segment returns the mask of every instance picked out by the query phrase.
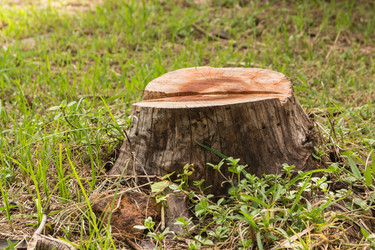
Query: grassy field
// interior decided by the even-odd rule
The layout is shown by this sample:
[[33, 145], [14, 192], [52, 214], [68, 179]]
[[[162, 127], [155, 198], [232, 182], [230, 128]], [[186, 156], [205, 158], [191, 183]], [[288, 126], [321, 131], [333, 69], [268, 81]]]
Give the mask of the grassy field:
[[[375, 64], [373, 55], [375, 48], [375, 5], [369, 1], [287, 1], [210, 0], [110, 1], [26, 1], [0, 0], [0, 192], [0, 239], [21, 239], [32, 236], [42, 218], [41, 208], [48, 208], [48, 220], [44, 233], [65, 240], [82, 249], [101, 249], [129, 247], [129, 240], [138, 245], [141, 239], [125, 239], [111, 235], [111, 229], [92, 212], [88, 197], [94, 192], [127, 188], [121, 182], [106, 178], [105, 169], [114, 159], [110, 152], [124, 139], [124, 132], [129, 125], [131, 104], [141, 99], [143, 89], [149, 81], [169, 71], [182, 68], [208, 65], [214, 67], [260, 67], [282, 72], [292, 80], [298, 99], [315, 122], [320, 140], [315, 157], [326, 163], [323, 177], [314, 177], [309, 173], [300, 174], [293, 180], [291, 167], [285, 166], [285, 176], [252, 177], [234, 187], [231, 195], [218, 201], [204, 194], [191, 193], [192, 217], [197, 229], [174, 239], [161, 230], [157, 221], [153, 228], [149, 222], [145, 226], [151, 233], [147, 238], [160, 248], [186, 248], [195, 249], [213, 245], [219, 248], [248, 248], [269, 249], [273, 247], [285, 248], [293, 243], [296, 248], [361, 249], [375, 246], [375, 187], [373, 181], [375, 174]], [[319, 201], [308, 198], [313, 196], [323, 198]]]

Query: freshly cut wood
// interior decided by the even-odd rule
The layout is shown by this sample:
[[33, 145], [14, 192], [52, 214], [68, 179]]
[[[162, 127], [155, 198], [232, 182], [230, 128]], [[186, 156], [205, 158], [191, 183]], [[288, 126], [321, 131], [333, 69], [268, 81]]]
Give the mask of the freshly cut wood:
[[[280, 73], [269, 70], [256, 68], [222, 68], [198, 67], [176, 70], [155, 79], [148, 84], [144, 92], [144, 100], [133, 105], [133, 120], [126, 139], [121, 147], [120, 154], [109, 174], [120, 174], [127, 165], [127, 174], [152, 175], [162, 176], [171, 172], [182, 173], [185, 163], [192, 163], [195, 171], [190, 180], [206, 179], [206, 185], [212, 185], [211, 192], [218, 193], [223, 191], [221, 184], [223, 180], [217, 171], [213, 170], [207, 163], [218, 163], [221, 159], [210, 151], [199, 146], [197, 142], [225, 155], [240, 158], [242, 163], [249, 165], [248, 171], [256, 175], [280, 173], [283, 163], [296, 164], [296, 170], [307, 170], [315, 167], [311, 158], [314, 142], [313, 125], [297, 100], [290, 80]], [[230, 175], [223, 167], [224, 174]]]

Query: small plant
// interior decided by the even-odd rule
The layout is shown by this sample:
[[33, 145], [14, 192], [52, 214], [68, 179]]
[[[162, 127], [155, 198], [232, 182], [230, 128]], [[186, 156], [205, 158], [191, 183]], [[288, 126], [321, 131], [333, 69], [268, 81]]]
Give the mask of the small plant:
[[157, 230], [155, 228], [155, 223], [152, 218], [153, 217], [149, 217], [144, 221], [144, 225], [138, 225], [134, 226], [134, 228], [142, 230], [148, 230], [147, 236], [152, 238], [155, 239], [159, 247], [159, 249], [162, 249], [163, 243], [163, 241], [165, 237], [169, 232], [169, 227], [165, 228], [162, 232], [157, 232]]
[[193, 240], [195, 240], [189, 243], [189, 249], [199, 249], [203, 246], [212, 246], [214, 245], [213, 241], [210, 240], [210, 236], [203, 238], [202, 235], [200, 235], [205, 231], [201, 231], [201, 234], [198, 235], [194, 235], [189, 232], [195, 228], [195, 226], [191, 226], [192, 217], [188, 220], [184, 220], [186, 219], [179, 217], [175, 223], [176, 225], [180, 225], [187, 236]]
[[[204, 246], [210, 246], [215, 242], [224, 242], [231, 237], [238, 237], [241, 233], [241, 248], [248, 248], [255, 245], [260, 248], [268, 246], [285, 237], [292, 237], [295, 233], [306, 229], [306, 225], [299, 219], [294, 218], [303, 218], [308, 221], [323, 223], [320, 212], [324, 210], [329, 204], [319, 210], [309, 208], [308, 203], [304, 203], [303, 193], [320, 192], [326, 193], [329, 183], [325, 177], [311, 177], [314, 172], [329, 172], [333, 170], [321, 169], [305, 173], [301, 172], [296, 176], [293, 172], [295, 166], [283, 165], [284, 175], [265, 175], [261, 178], [246, 172], [247, 166], [239, 164], [239, 160], [228, 156], [216, 165], [208, 164], [220, 173], [223, 167], [227, 167], [229, 172], [233, 173], [233, 178], [224, 177], [225, 181], [230, 183], [227, 197], [220, 198], [216, 201], [214, 195], [206, 195], [201, 187], [203, 182], [194, 182], [201, 192], [190, 194], [191, 201], [194, 205], [194, 214], [199, 220], [199, 224], [192, 224], [193, 218], [188, 219], [178, 218], [176, 223], [182, 227], [184, 235], [194, 241], [189, 243], [189, 249], [198, 249]], [[180, 185], [175, 185], [168, 181], [158, 182], [159, 189], [174, 186], [174, 191], [186, 192], [185, 188], [190, 172], [186, 170], [177, 181]], [[197, 235], [191, 232], [203, 227]], [[302, 246], [307, 242], [301, 241]], [[242, 228], [239, 232], [238, 227]]]

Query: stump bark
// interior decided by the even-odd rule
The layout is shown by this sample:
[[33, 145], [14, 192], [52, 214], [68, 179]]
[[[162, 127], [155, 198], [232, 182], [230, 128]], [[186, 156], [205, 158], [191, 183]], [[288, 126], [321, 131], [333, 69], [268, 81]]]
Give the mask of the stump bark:
[[[197, 142], [225, 155], [240, 158], [242, 163], [249, 165], [247, 171], [256, 175], [280, 173], [283, 163], [294, 164], [297, 170], [308, 170], [315, 167], [311, 157], [314, 144], [313, 125], [297, 100], [290, 80], [282, 74], [270, 70], [254, 68], [221, 68], [199, 67], [173, 71], [151, 81], [144, 90], [144, 101], [133, 104], [133, 119], [126, 139], [121, 147], [119, 156], [109, 174], [120, 174], [127, 165], [127, 174], [134, 173], [141, 175], [155, 175], [162, 176], [171, 172], [182, 173], [185, 163], [193, 163], [194, 173], [190, 179], [195, 180], [205, 179], [206, 185], [212, 185], [211, 192], [216, 193], [223, 192], [222, 179], [218, 172], [209, 167], [207, 163], [217, 163], [222, 159], [215, 154], [199, 146]], [[222, 168], [224, 174], [230, 174]]]

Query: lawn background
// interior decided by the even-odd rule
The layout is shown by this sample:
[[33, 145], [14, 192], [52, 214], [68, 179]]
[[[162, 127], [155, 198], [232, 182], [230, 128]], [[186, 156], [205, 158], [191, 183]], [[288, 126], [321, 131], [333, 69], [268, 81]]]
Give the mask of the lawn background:
[[[141, 99], [142, 91], [149, 81], [169, 71], [182, 68], [200, 66], [225, 67], [255, 67], [271, 69], [283, 73], [292, 80], [299, 101], [314, 120], [322, 138], [321, 144], [317, 147], [317, 157], [326, 156], [332, 162], [344, 152], [344, 162], [340, 167], [348, 166], [349, 172], [365, 187], [360, 197], [366, 204], [360, 211], [372, 211], [373, 187], [371, 177], [375, 170], [373, 151], [375, 143], [375, 67], [373, 54], [375, 50], [375, 5], [370, 1], [250, 1], [242, 0], [110, 1], [8, 1], [0, 1], [0, 171], [2, 201], [0, 205], [0, 235], [17, 239], [32, 235], [41, 219], [41, 215], [35, 208], [50, 206], [49, 231], [56, 237], [62, 237], [84, 247], [122, 245], [121, 241], [113, 241], [108, 231], [102, 230], [92, 213], [86, 211], [88, 195], [95, 190], [115, 190], [117, 181], [105, 178], [104, 169], [113, 159], [110, 152], [124, 139], [124, 131], [130, 123], [131, 104]], [[354, 173], [350, 158], [359, 167], [359, 174]], [[370, 244], [365, 239], [357, 244]]]

